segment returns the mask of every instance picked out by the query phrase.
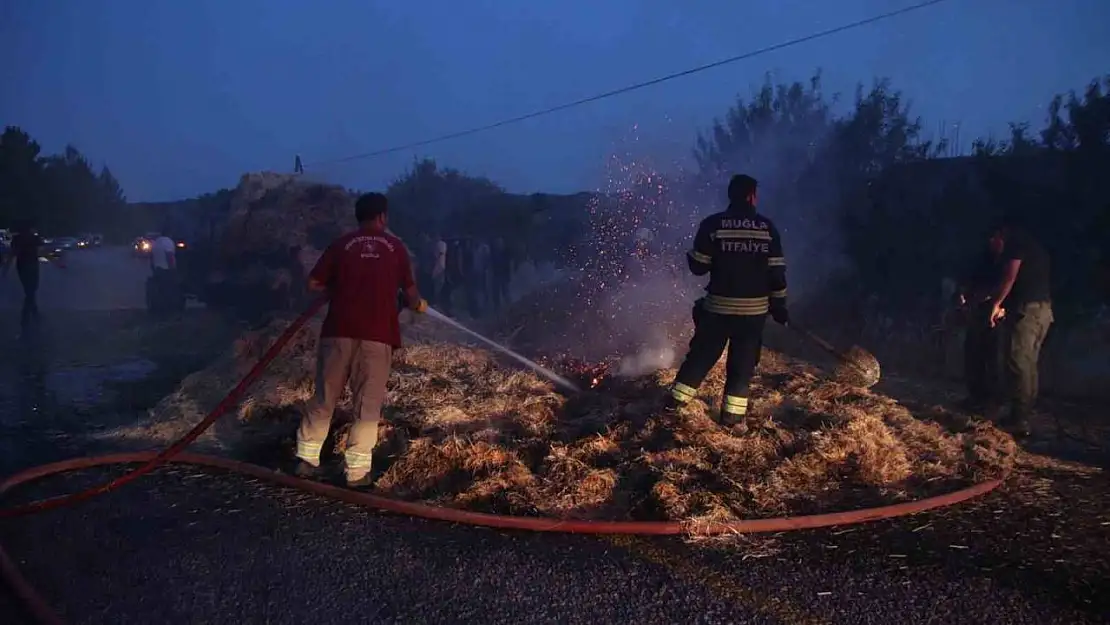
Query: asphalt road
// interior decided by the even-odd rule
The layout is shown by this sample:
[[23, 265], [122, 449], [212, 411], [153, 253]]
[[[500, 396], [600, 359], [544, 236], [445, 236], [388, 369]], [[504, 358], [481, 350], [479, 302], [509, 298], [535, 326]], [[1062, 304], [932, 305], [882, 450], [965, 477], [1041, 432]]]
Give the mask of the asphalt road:
[[[67, 253], [63, 265], [59, 263], [40, 263], [39, 307], [44, 312], [60, 310], [101, 311], [145, 307], [145, 279], [150, 273], [149, 260], [133, 258], [130, 246], [108, 246], [85, 250], [75, 250]], [[0, 279], [0, 313], [21, 307], [22, 291], [14, 270], [4, 279]]]
[[[1110, 622], [1110, 480], [1101, 470], [1028, 456], [1020, 473], [1003, 490], [971, 504], [900, 520], [829, 530], [692, 544], [676, 540], [546, 535], [502, 532], [387, 516], [235, 476], [173, 466], [112, 494], [72, 508], [0, 523], [0, 538], [45, 595], [71, 623], [679, 623], [1070, 624]], [[56, 342], [38, 358], [4, 358], [0, 371], [0, 439], [19, 441], [0, 452], [2, 472], [85, 452], [102, 453], [82, 436], [133, 417], [118, 403], [109, 410], [74, 410], [41, 382], [66, 347]], [[12, 494], [13, 501], [73, 491], [106, 478], [111, 471], [98, 470], [48, 479]], [[110, 284], [130, 270], [129, 260], [107, 251], [78, 270], [101, 284]], [[57, 312], [51, 333], [72, 332], [82, 324], [135, 323], [134, 317]], [[25, 622], [11, 597], [0, 594], [0, 623]], [[1, 347], [7, 355], [17, 346], [9, 341]], [[1051, 440], [1039, 443], [1050, 454]], [[91, 277], [109, 271], [115, 278]]]

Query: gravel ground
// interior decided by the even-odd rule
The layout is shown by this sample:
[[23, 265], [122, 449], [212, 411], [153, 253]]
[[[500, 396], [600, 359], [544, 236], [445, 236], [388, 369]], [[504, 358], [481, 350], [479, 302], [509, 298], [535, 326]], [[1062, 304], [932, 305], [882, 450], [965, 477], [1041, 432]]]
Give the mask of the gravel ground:
[[[71, 508], [0, 523], [0, 539], [47, 598], [71, 623], [523, 623], [894, 623], [1073, 624], [1110, 622], [1110, 478], [1097, 468], [1026, 455], [1020, 472], [1004, 489], [974, 503], [905, 519], [837, 529], [689, 544], [678, 540], [509, 533], [388, 516], [235, 476], [185, 467], [170, 467], [110, 495]], [[134, 419], [133, 412], [69, 408], [47, 381], [60, 353], [55, 349], [47, 359], [6, 359], [0, 365], [0, 472], [74, 455], [107, 451], [90, 447], [84, 435]], [[115, 470], [95, 470], [47, 479], [13, 493], [12, 501], [74, 491], [109, 477]], [[0, 591], [0, 623], [26, 622], [12, 596]], [[169, 388], [187, 362], [165, 368], [164, 361], [150, 355], [162, 368], [150, 386]], [[119, 392], [113, 402], [140, 408], [159, 392]], [[1052, 440], [1040, 440], [1037, 451], [1055, 453]], [[73, 321], [56, 325], [73, 332]]]
[[[230, 475], [174, 466], [122, 491], [78, 507], [4, 524], [3, 539], [30, 577], [71, 623], [302, 623], [323, 620], [338, 623], [557, 623], [626, 622], [649, 623], [1106, 623], [1110, 601], [1105, 556], [1068, 553], [1091, 548], [1090, 537], [1068, 535], [1065, 520], [1007, 513], [1011, 493], [993, 496], [972, 507], [866, 526], [775, 537], [769, 546], [761, 539], [735, 546], [682, 544], [679, 540], [611, 538], [508, 533], [386, 516]], [[74, 491], [105, 478], [107, 471], [97, 470], [50, 479], [19, 492], [17, 499]], [[760, 557], [769, 548], [778, 553]]]

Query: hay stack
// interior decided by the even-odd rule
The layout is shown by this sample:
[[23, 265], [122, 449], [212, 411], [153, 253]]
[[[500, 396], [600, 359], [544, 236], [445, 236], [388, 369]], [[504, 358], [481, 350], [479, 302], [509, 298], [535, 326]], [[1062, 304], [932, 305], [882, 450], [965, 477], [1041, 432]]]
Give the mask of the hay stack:
[[[313, 182], [300, 176], [263, 172], [244, 175], [232, 195], [227, 220], [217, 230], [211, 262], [204, 280], [209, 301], [218, 304], [248, 303], [254, 315], [290, 305], [283, 289], [299, 287], [293, 282], [301, 280], [313, 266], [326, 246], [339, 235], [355, 227], [352, 195], [343, 187]], [[302, 248], [296, 265], [291, 259], [290, 250], [294, 247]]]
[[306, 247], [306, 270], [311, 268], [319, 254], [333, 239], [355, 227], [353, 212], [354, 197], [341, 186], [313, 182], [295, 175], [262, 172], [244, 175], [233, 194], [228, 220], [220, 235], [221, 250], [228, 258], [243, 254], [265, 255], [286, 253], [291, 246]]
[[[892, 398], [823, 378], [814, 368], [766, 350], [752, 390], [753, 411], [747, 428], [728, 430], [714, 422], [723, 387], [723, 365], [716, 366], [694, 402], [678, 415], [666, 417], [657, 410], [675, 370], [632, 378], [603, 377], [594, 391], [573, 397], [563, 396], [546, 381], [502, 363], [490, 352], [449, 342], [429, 323], [409, 327], [423, 335], [397, 354], [382, 438], [375, 455], [379, 489], [390, 496], [500, 513], [586, 518], [718, 521], [837, 510], [901, 501], [952, 490], [981, 479], [1000, 475], [1012, 464], [1016, 446], [1007, 435], [983, 423], [966, 432], [952, 432], [933, 419], [916, 416]], [[268, 443], [276, 455], [289, 454], [299, 409], [311, 395], [316, 327], [309, 327], [253, 388], [251, 398], [212, 435], [233, 453]], [[212, 367], [189, 378], [153, 411], [156, 421], [190, 409], [193, 423], [252, 363], [284, 326], [276, 324], [244, 339]], [[340, 409], [336, 449], [342, 447], [346, 407]], [[588, 366], [565, 374], [598, 377], [597, 368]]]

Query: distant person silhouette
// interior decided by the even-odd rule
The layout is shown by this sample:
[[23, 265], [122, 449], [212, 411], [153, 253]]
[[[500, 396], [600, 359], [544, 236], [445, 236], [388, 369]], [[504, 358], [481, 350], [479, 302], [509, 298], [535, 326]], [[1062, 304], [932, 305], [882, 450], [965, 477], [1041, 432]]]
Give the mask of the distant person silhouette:
[[176, 242], [166, 233], [171, 229], [168, 225], [163, 228], [162, 233], [152, 241], [150, 256], [153, 285], [155, 289], [156, 310], [161, 313], [179, 309], [180, 292], [180, 285], [177, 271]]
[[36, 326], [39, 320], [39, 310], [37, 304], [37, 292], [39, 284], [39, 255], [42, 241], [27, 222], [18, 226], [12, 241], [11, 251], [4, 263], [2, 273], [6, 275], [11, 265], [15, 264], [17, 273], [22, 287], [24, 296], [21, 314], [21, 327], [24, 333]]
[[498, 237], [495, 241], [491, 253], [491, 285], [492, 305], [499, 310], [509, 302], [509, 291], [514, 265], [514, 258], [503, 237]]

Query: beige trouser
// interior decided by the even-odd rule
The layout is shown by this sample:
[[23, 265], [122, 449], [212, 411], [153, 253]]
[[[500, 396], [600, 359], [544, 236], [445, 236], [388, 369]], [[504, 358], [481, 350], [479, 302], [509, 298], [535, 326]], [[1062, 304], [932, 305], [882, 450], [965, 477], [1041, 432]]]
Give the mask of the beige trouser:
[[344, 457], [347, 481], [359, 480], [371, 471], [372, 453], [377, 442], [379, 422], [391, 368], [392, 348], [388, 344], [344, 338], [323, 338], [319, 346], [314, 396], [303, 415], [297, 437], [297, 457], [314, 466], [319, 466], [322, 448], [329, 431], [335, 406], [349, 379], [354, 406], [354, 419]]

